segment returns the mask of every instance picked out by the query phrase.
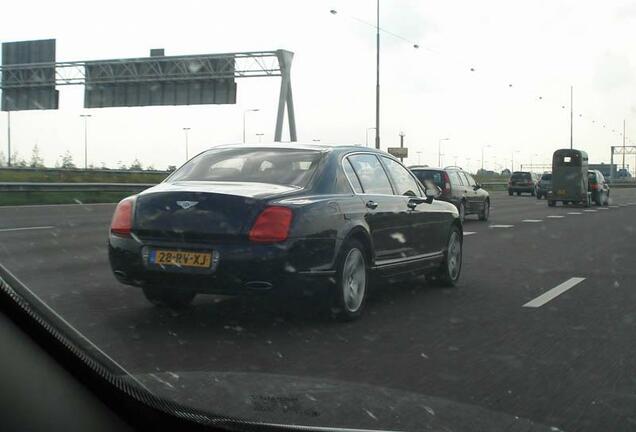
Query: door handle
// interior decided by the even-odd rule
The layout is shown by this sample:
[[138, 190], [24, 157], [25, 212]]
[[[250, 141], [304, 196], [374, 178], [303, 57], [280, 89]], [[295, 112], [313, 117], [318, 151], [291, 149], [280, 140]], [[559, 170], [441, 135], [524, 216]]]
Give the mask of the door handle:
[[378, 203], [374, 201], [371, 200], [366, 203], [366, 207], [372, 209], [376, 209], [378, 207]]

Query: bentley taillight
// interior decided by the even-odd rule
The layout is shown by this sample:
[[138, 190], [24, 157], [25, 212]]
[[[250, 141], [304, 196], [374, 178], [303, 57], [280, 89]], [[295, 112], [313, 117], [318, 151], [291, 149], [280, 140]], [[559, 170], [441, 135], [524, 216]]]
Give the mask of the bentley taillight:
[[289, 230], [291, 225], [293, 214], [291, 209], [287, 207], [277, 206], [272, 206], [264, 209], [257, 218], [249, 233], [249, 237], [250, 241], [260, 243], [272, 243], [284, 241], [288, 238]]
[[132, 227], [133, 213], [133, 208], [136, 196], [128, 197], [119, 202], [116, 208], [111, 221], [110, 232], [113, 234], [121, 236], [130, 236]]

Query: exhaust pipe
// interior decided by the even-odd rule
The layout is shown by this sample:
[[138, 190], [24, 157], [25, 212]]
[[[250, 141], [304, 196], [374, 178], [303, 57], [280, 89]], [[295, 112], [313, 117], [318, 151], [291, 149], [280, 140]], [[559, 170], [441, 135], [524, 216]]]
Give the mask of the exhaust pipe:
[[268, 290], [272, 288], [273, 286], [270, 282], [264, 281], [251, 281], [244, 284], [245, 288], [252, 290]]

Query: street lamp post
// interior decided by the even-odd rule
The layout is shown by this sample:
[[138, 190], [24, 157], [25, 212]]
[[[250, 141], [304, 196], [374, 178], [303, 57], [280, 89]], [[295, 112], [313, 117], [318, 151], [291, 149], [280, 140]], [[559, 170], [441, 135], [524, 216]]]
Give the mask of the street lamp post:
[[264, 133], [256, 133], [256, 136], [258, 136], [258, 140], [259, 144], [262, 142], [262, 138], [264, 135]]
[[371, 130], [375, 130], [375, 127], [369, 127], [371, 128], [366, 128], [365, 135], [365, 147], [368, 147], [368, 132]]
[[539, 155], [535, 153], [531, 155], [530, 160], [531, 164], [530, 162], [530, 172], [534, 172], [532, 171], [534, 167], [533, 161], [535, 156], [539, 156]]
[[519, 153], [519, 151], [515, 150], [513, 150], [511, 154], [511, 173], [514, 172], [514, 155], [515, 153]]
[[186, 163], [189, 159], [188, 138], [188, 133], [191, 128], [189, 127], [185, 127], [181, 129], [184, 131], [185, 137], [185, 145], [186, 159]]
[[375, 142], [375, 148], [380, 150], [380, 22], [379, 24], [380, 16], [380, 0], [377, 0], [376, 3], [376, 126], [375, 133], [376, 131]]
[[7, 164], [10, 168], [11, 166], [11, 111], [7, 111], [7, 141], [8, 149], [7, 160]]
[[441, 167], [441, 142], [447, 140], [451, 139], [449, 138], [442, 138], [438, 140], [438, 166]]
[[417, 151], [416, 153], [418, 156], [418, 165], [421, 165], [421, 157], [422, 151]]
[[81, 114], [80, 117], [84, 119], [84, 169], [87, 169], [87, 126], [88, 118], [92, 117], [92, 115], [88, 114]]
[[[378, 0], [376, 2], [376, 75], [376, 125], [375, 129], [376, 133], [375, 138], [375, 148], [380, 150], [380, 1]], [[338, 11], [332, 8], [329, 12], [333, 15], [337, 15]], [[418, 50], [419, 45], [415, 42], [412, 47]], [[403, 38], [394, 34], [393, 35], [403, 39]]]
[[247, 143], [246, 142], [246, 113], [249, 112], [256, 112], [260, 110], [257, 108], [255, 109], [248, 109], [243, 111], [243, 144]]
[[570, 149], [573, 149], [573, 86], [571, 86], [570, 90]]
[[486, 145], [481, 147], [481, 171], [485, 170], [484, 169], [484, 149], [492, 146], [488, 145]]

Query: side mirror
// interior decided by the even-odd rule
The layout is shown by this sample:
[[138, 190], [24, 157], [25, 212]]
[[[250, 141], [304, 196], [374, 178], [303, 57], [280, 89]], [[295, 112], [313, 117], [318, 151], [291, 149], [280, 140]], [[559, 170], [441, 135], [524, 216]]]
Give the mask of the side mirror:
[[477, 191], [477, 190], [482, 188], [482, 185], [480, 184], [476, 184], [473, 186], [473, 190], [476, 191]]
[[441, 190], [439, 187], [435, 185], [434, 187], [427, 187], [425, 190], [425, 194], [427, 203], [432, 203], [434, 199], [437, 199], [441, 194]]

